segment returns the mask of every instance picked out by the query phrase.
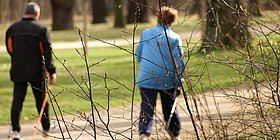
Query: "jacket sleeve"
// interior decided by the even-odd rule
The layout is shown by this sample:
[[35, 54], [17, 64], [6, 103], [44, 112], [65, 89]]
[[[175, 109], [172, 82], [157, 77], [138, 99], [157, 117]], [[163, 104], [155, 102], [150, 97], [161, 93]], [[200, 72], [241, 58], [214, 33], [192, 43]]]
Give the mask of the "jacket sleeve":
[[144, 43], [143, 40], [143, 33], [140, 39], [140, 41], [135, 53], [136, 53], [136, 58], [139, 63], [141, 62], [142, 53], [143, 43]]
[[47, 70], [50, 74], [56, 73], [56, 69], [53, 62], [52, 51], [50, 40], [50, 37], [48, 32], [46, 28], [43, 28], [42, 33], [41, 43], [43, 48], [43, 54], [45, 61], [45, 66]]
[[180, 75], [181, 80], [182, 82], [184, 81], [183, 77], [184, 77], [185, 64], [184, 59], [184, 53], [182, 45], [182, 41], [179, 37], [177, 41], [177, 42], [176, 46], [177, 45], [173, 51], [174, 56], [177, 64], [178, 66], [178, 72]]

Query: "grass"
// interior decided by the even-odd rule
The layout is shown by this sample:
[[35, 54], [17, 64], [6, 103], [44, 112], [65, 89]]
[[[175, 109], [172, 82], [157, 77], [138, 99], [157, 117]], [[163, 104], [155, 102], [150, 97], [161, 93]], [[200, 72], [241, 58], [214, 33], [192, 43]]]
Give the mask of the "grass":
[[[128, 24], [123, 28], [114, 28], [113, 26], [114, 22], [113, 24], [114, 19], [111, 18], [113, 17], [109, 17], [107, 23], [101, 24], [93, 24], [87, 23], [88, 33], [92, 35], [93, 37], [101, 39], [113, 39], [117, 38], [126, 37], [130, 38], [131, 35], [133, 30], [134, 25], [132, 24]], [[51, 21], [47, 20], [41, 20], [38, 22], [40, 22], [47, 27], [50, 32], [50, 34], [52, 42], [60, 42], [75, 41], [79, 40], [79, 37], [76, 30], [75, 29], [71, 30], [59, 31], [51, 31]], [[179, 32], [189, 32], [193, 30], [195, 27], [198, 31], [199, 27], [196, 27], [197, 23], [198, 25], [197, 16], [190, 16], [185, 18], [181, 18], [175, 23], [173, 27], [174, 31]], [[143, 30], [149, 27], [152, 27], [156, 25], [156, 18], [152, 18], [151, 22], [149, 23], [143, 23], [139, 24], [137, 28], [136, 35], [139, 36]], [[3, 45], [5, 42], [5, 34], [7, 29], [11, 23], [2, 23], [0, 27], [0, 45]], [[83, 21], [84, 20], [79, 17], [75, 17], [74, 20], [74, 26], [82, 30], [83, 28]]]
[[[253, 17], [253, 20], [255, 20], [261, 23], [266, 24], [277, 24], [279, 20], [279, 11], [262, 11], [262, 16], [258, 17]], [[255, 22], [254, 21], [250, 21], [250, 24], [255, 24]]]
[[[91, 67], [93, 86], [93, 98], [95, 102], [106, 107], [107, 97], [108, 94], [104, 84], [104, 78], [99, 78], [93, 74], [96, 74], [104, 76], [106, 72], [108, 77], [118, 81], [131, 89], [133, 87], [132, 58], [129, 54], [116, 48], [108, 47], [101, 47], [97, 48], [89, 48], [89, 63], [94, 64], [101, 61], [98, 65]], [[223, 65], [210, 63], [207, 64], [208, 72], [209, 77], [203, 75], [202, 80], [198, 81], [200, 75], [205, 62], [202, 55], [195, 54], [191, 56], [191, 60], [188, 65], [188, 73], [193, 83], [197, 83], [196, 90], [201, 91], [201, 84], [205, 90], [215, 87], [225, 87], [230, 86], [235, 83], [240, 83], [242, 79], [239, 74], [230, 68]], [[81, 90], [69, 75], [63, 66], [56, 61], [58, 79], [57, 84], [52, 87], [52, 93], [56, 95], [60, 107], [64, 112], [89, 111], [90, 109], [90, 102], [80, 98], [85, 96]], [[0, 104], [0, 125], [9, 124], [13, 85], [9, 78], [10, 59], [7, 53], [0, 52], [0, 84], [0, 93], [1, 97]], [[77, 52], [73, 49], [67, 49], [65, 50], [54, 50], [54, 52], [60, 60], [64, 61], [66, 65], [77, 80], [85, 88], [85, 81], [86, 73], [85, 64]], [[133, 27], [132, 24], [127, 25], [125, 29], [114, 29], [110, 21], [108, 24], [99, 24], [89, 25], [89, 31], [92, 36], [102, 39], [129, 37]], [[115, 106], [126, 104], [130, 104], [131, 98], [131, 92], [119, 84], [111, 80], [107, 79], [107, 86], [111, 92], [110, 105]], [[36, 115], [35, 104], [34, 98], [29, 87], [27, 96], [25, 100], [22, 115], [23, 122], [33, 120]], [[51, 31], [52, 42], [80, 40], [77, 33], [74, 29], [69, 31]], [[195, 16], [188, 18], [186, 22], [182, 19], [180, 20], [180, 24], [175, 25], [173, 29], [178, 32], [190, 31], [197, 28], [197, 20]], [[154, 19], [151, 23], [143, 24], [139, 24], [137, 31], [138, 36], [145, 28], [154, 26], [156, 22]], [[0, 45], [5, 43], [4, 42], [5, 31], [9, 24], [1, 24], [0, 29]], [[79, 28], [83, 27], [81, 20], [75, 20], [75, 25]], [[140, 100], [138, 92], [136, 88], [136, 103]], [[46, 21], [46, 25], [50, 28], [50, 24]], [[127, 45], [125, 48], [130, 49]], [[220, 52], [220, 56], [224, 53]]]
[[[100, 75], [104, 76], [106, 72], [108, 78], [114, 79], [131, 89], [133, 86], [132, 59], [131, 55], [117, 48], [107, 47], [101, 47], [97, 48], [93, 48], [89, 49], [89, 58], [88, 58], [90, 65], [99, 62], [100, 63], [91, 67], [91, 74], [93, 89], [93, 98], [96, 103], [106, 107], [108, 94], [104, 82], [104, 78], [100, 78], [94, 75]], [[90, 111], [90, 102], [80, 98], [79, 96], [85, 96], [63, 66], [56, 60], [57, 71], [58, 79], [56, 85], [52, 85], [52, 93], [57, 96], [57, 99], [60, 107], [63, 111], [75, 113], [77, 111]], [[9, 56], [5, 53], [1, 53], [0, 58], [2, 61], [0, 75], [1, 79], [0, 92], [1, 96], [0, 105], [1, 112], [0, 113], [0, 124], [8, 124], [10, 119], [10, 109], [12, 97], [12, 83], [9, 79], [9, 71], [10, 63]], [[54, 52], [59, 59], [65, 62], [66, 67], [71, 70], [71, 72], [80, 84], [85, 88], [84, 80], [86, 76], [85, 64], [75, 49], [67, 49], [65, 50], [55, 50]], [[111, 89], [110, 96], [111, 105], [114, 106], [125, 104], [130, 104], [132, 92], [112, 80], [107, 79], [107, 87]], [[215, 85], [219, 85], [228, 86], [232, 81], [232, 77], [236, 77], [239, 75], [231, 70], [231, 69], [221, 65], [215, 64], [209, 64], [210, 75], [214, 76], [213, 83]], [[36, 116], [35, 103], [30, 87], [24, 104], [22, 115], [23, 121], [35, 120], [34, 116]], [[190, 73], [197, 75], [201, 72], [195, 68], [201, 64], [203, 56], [199, 55], [193, 55], [192, 59], [189, 64]], [[135, 96], [136, 102], [140, 101], [138, 89], [136, 89]], [[194, 75], [193, 81], [197, 79]], [[129, 47], [125, 47], [126, 49], [130, 49]]]
[[220, 58], [222, 59], [226, 56], [230, 55], [231, 54], [227, 52], [223, 52], [217, 51], [210, 54], [205, 55], [199, 54], [193, 54], [189, 63], [188, 64], [187, 68], [186, 77], [189, 77], [193, 85], [196, 92], [203, 92], [211, 90], [218, 88], [223, 88], [241, 84], [243, 82], [244, 78], [244, 77], [238, 74], [238, 72], [227, 66], [223, 64], [220, 64], [212, 62], [211, 60]]

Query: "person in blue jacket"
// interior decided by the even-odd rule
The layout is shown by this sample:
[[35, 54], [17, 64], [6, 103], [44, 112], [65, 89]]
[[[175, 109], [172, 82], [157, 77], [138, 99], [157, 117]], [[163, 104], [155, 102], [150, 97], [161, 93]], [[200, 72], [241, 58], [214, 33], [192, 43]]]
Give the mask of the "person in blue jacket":
[[[140, 65], [139, 66], [137, 85], [140, 89], [141, 99], [142, 99], [140, 116], [139, 123], [139, 129], [140, 139], [144, 140], [148, 138], [152, 130], [154, 110], [156, 103], [157, 93], [160, 93], [164, 118], [165, 122], [167, 123], [169, 118], [172, 107], [174, 103], [175, 99], [179, 94], [177, 89], [181, 87], [181, 83], [183, 78], [183, 73], [184, 67], [182, 43], [180, 36], [171, 30], [171, 26], [174, 22], [178, 14], [177, 10], [169, 7], [163, 6], [160, 11], [158, 18], [158, 26], [144, 30], [142, 33], [139, 45], [136, 50], [136, 57]], [[168, 126], [167, 130], [171, 137], [171, 139], [179, 139], [179, 135], [181, 127], [179, 115], [176, 109], [171, 119], [170, 125]]]

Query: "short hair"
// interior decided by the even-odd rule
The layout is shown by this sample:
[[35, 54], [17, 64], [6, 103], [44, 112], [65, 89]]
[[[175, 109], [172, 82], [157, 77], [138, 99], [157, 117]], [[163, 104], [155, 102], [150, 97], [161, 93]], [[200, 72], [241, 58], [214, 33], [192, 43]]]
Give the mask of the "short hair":
[[178, 11], [175, 9], [170, 7], [164, 6], [162, 7], [161, 7], [160, 11], [158, 12], [160, 12], [158, 16], [158, 24], [165, 25], [169, 25], [175, 21], [178, 16]]
[[38, 4], [34, 2], [29, 2], [25, 5], [25, 9], [24, 14], [35, 14], [39, 12], [40, 12], [40, 8]]

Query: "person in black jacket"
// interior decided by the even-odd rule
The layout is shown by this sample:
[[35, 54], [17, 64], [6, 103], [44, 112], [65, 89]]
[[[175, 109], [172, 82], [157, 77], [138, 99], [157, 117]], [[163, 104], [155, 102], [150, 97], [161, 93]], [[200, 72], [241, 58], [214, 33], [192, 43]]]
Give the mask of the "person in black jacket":
[[[11, 62], [10, 77], [14, 84], [13, 98], [11, 110], [11, 119], [12, 127], [13, 135], [12, 133], [13, 140], [17, 140], [20, 139], [20, 116], [24, 99], [26, 95], [27, 87], [29, 85], [31, 86], [36, 102], [36, 107], [39, 114], [45, 96], [46, 86], [46, 82], [53, 85], [56, 81], [56, 71], [55, 67], [53, 63], [52, 54], [52, 50], [50, 41], [49, 34], [46, 28], [41, 25], [37, 22], [40, 16], [40, 8], [38, 4], [34, 2], [30, 2], [26, 4], [24, 15], [21, 20], [11, 25], [8, 29], [6, 33], [6, 45], [7, 51], [11, 57]], [[49, 114], [48, 109], [48, 105], [47, 103], [41, 120], [43, 131], [47, 132], [50, 128]], [[48, 81], [44, 79], [47, 77], [49, 77]]]

